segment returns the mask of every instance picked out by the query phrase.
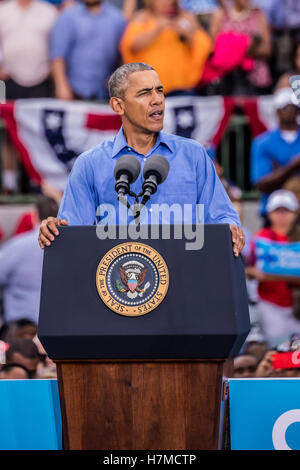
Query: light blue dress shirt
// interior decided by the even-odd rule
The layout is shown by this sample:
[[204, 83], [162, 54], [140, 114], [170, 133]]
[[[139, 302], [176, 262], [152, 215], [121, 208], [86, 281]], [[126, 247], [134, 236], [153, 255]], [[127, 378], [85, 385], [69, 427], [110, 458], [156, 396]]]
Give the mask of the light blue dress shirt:
[[88, 98], [95, 97], [103, 99], [108, 97], [107, 82], [110, 75], [120, 63], [119, 43], [125, 29], [126, 24], [125, 19], [119, 9], [104, 2], [99, 13], [90, 13], [84, 4], [79, 4], [66, 9], [59, 15], [51, 34], [50, 47], [50, 53], [51, 59], [63, 58], [66, 63], [67, 76], [73, 91], [81, 97]]
[[[119, 205], [115, 189], [114, 168], [117, 161], [122, 155], [130, 154], [136, 157], [140, 162], [142, 169], [138, 178], [135, 183], [131, 185], [131, 190], [137, 194], [141, 191], [143, 180], [142, 172], [146, 159], [152, 155], [160, 155], [169, 160], [170, 170], [165, 182], [161, 184], [146, 206], [148, 213], [141, 211], [141, 223], [149, 223], [149, 210], [156, 205], [165, 203], [170, 205], [177, 204], [182, 208], [183, 219], [178, 220], [178, 214], [172, 214], [173, 219], [169, 223], [193, 223], [197, 222], [196, 204], [202, 204], [204, 208], [204, 218], [199, 221], [206, 223], [215, 224], [220, 223], [240, 225], [239, 217], [216, 173], [214, 165], [203, 146], [194, 140], [160, 132], [155, 145], [146, 155], [140, 154], [126, 143], [122, 127], [113, 141], [107, 141], [80, 155], [76, 160], [69, 176], [68, 182], [61, 202], [58, 217], [68, 220], [69, 225], [94, 225], [97, 207], [104, 204], [114, 206], [116, 213], [116, 220], [111, 220], [111, 225], [132, 223], [133, 217], [128, 214], [127, 221], [119, 218]], [[190, 205], [194, 208], [192, 214], [185, 212], [184, 205]], [[130, 205], [134, 203], [134, 199], [131, 195], [128, 199]], [[105, 215], [102, 219], [110, 226]], [[166, 223], [161, 218], [158, 223]], [[96, 218], [97, 224], [100, 218]]]
[[31, 231], [21, 234], [15, 236], [1, 246], [0, 253], [0, 285], [3, 289], [4, 317], [5, 322], [16, 321], [20, 319], [25, 318], [37, 323], [39, 314], [40, 294], [43, 257], [43, 252], [38, 243], [39, 226]]

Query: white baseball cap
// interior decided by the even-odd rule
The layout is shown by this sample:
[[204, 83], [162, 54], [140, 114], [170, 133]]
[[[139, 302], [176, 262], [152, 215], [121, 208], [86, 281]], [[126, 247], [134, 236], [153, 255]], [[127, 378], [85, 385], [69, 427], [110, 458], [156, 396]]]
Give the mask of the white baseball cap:
[[293, 91], [292, 88], [288, 87], [282, 87], [273, 93], [274, 105], [277, 110], [283, 108], [288, 105], [293, 105], [298, 107], [300, 105], [299, 104]]
[[297, 198], [293, 192], [286, 190], [278, 190], [276, 191], [275, 191], [269, 196], [266, 207], [267, 212], [269, 213], [277, 209], [282, 207], [294, 212], [298, 211], [299, 209], [299, 203]]

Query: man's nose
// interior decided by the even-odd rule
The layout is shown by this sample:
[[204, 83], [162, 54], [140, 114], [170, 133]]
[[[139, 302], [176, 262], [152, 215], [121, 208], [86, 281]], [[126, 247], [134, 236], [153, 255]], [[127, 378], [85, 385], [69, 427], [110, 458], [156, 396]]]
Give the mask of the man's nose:
[[156, 91], [155, 90], [152, 94], [151, 99], [151, 105], [155, 105], [162, 104], [164, 100], [164, 96], [163, 94]]

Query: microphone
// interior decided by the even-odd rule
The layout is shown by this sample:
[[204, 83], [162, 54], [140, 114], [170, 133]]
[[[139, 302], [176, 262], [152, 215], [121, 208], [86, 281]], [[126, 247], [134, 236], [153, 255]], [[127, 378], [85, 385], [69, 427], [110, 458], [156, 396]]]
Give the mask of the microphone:
[[145, 205], [150, 198], [157, 190], [157, 186], [165, 181], [169, 172], [169, 168], [170, 166], [168, 161], [164, 156], [154, 155], [148, 158], [143, 170], [144, 183], [142, 187], [142, 200], [141, 205]]
[[118, 194], [118, 199], [123, 199], [125, 195], [130, 192], [130, 184], [134, 183], [140, 174], [141, 168], [140, 161], [139, 163], [138, 159], [131, 155], [125, 155], [119, 158], [115, 166], [114, 171], [114, 176], [116, 180], [115, 189]]

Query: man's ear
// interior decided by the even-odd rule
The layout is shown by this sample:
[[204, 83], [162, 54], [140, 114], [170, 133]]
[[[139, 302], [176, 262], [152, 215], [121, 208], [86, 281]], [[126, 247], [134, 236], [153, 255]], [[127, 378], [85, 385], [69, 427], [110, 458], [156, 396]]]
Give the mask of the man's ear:
[[125, 115], [124, 114], [124, 102], [121, 98], [115, 97], [111, 97], [109, 103], [113, 111], [121, 116]]

